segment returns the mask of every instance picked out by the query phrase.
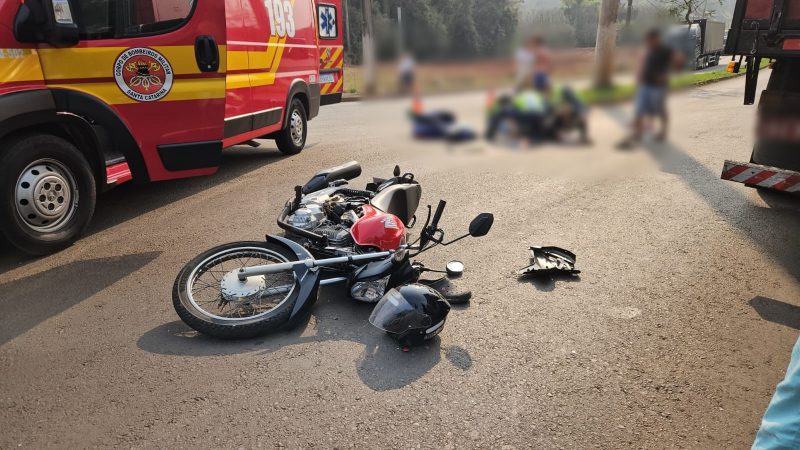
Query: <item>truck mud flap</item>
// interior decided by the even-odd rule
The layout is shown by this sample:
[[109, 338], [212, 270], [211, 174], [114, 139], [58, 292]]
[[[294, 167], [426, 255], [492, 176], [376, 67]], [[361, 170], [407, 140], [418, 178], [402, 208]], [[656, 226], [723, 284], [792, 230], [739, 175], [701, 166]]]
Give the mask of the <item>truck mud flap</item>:
[[795, 194], [800, 194], [800, 172], [782, 169], [750, 163], [731, 161], [725, 161], [721, 179], [745, 184], [749, 186], [762, 188]]

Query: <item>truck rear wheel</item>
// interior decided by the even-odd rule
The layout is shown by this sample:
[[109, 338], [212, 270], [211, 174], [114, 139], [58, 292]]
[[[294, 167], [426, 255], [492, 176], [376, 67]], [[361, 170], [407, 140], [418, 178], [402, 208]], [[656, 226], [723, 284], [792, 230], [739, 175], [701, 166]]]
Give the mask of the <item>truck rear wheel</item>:
[[307, 113], [303, 104], [299, 99], [295, 98], [292, 102], [289, 110], [287, 113], [289, 118], [286, 128], [280, 131], [276, 137], [276, 143], [280, 152], [286, 155], [292, 155], [299, 154], [305, 146], [307, 135]]
[[93, 215], [96, 201], [96, 185], [89, 163], [81, 152], [66, 140], [52, 135], [25, 135], [5, 142], [5, 152], [0, 155], [0, 230], [10, 243], [25, 252], [34, 255], [45, 255], [62, 249], [72, 244], [80, 235], [89, 223]]

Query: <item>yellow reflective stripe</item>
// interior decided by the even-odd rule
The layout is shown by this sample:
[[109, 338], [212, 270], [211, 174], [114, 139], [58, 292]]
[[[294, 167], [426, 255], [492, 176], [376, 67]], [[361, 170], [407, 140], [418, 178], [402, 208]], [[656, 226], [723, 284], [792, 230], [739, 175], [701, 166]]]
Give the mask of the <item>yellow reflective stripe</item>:
[[256, 73], [250, 74], [250, 84], [252, 87], [256, 87], [270, 85], [274, 85], [276, 78], [276, 74], [272, 73], [262, 72], [264, 73]]
[[326, 84], [321, 87], [321, 94], [324, 95], [328, 93], [329, 89], [331, 86], [331, 84]]
[[246, 73], [241, 74], [227, 74], [226, 79], [226, 89], [237, 89], [246, 88], [250, 87], [250, 76]]
[[38, 55], [34, 49], [0, 49], [0, 83], [5, 82], [36, 81], [43, 81], [43, 75]]
[[285, 38], [281, 39], [276, 47], [275, 58], [270, 67], [270, 73], [276, 73], [279, 69], [282, 58], [285, 48]]
[[343, 78], [340, 77], [340, 78], [332, 90], [331, 90], [328, 92], [334, 93], [338, 93], [341, 89], [343, 85]]
[[[285, 36], [277, 40], [277, 44], [275, 52], [275, 57], [271, 64], [269, 68], [271, 73], [276, 73], [279, 69], [282, 58], [285, 48], [287, 38]], [[296, 0], [291, 0], [292, 7], [294, 7]], [[270, 39], [270, 43], [273, 41]]]
[[[113, 76], [113, 67], [119, 55], [124, 51], [133, 47], [99, 47], [95, 48], [80, 48], [40, 49], [40, 52], [45, 79], [99, 78]], [[194, 46], [155, 46], [150, 48], [162, 54], [169, 62], [174, 74], [197, 74], [201, 73], [197, 65]], [[219, 47], [221, 59], [219, 72], [227, 72], [227, 53], [226, 46], [222, 45]]]
[[[225, 98], [224, 81], [221, 77], [217, 79], [184, 79], [174, 83], [168, 95], [158, 102], [170, 101], [216, 99]], [[124, 104], [139, 103], [123, 93], [115, 83], [87, 83], [56, 85], [49, 85], [52, 87], [70, 89], [80, 91], [97, 97], [108, 104]]]
[[278, 36], [271, 36], [268, 43], [264, 58], [264, 64], [256, 66], [256, 68], [263, 68], [270, 69], [273, 65], [278, 48], [277, 45], [279, 41]]
[[328, 69], [332, 68], [334, 65], [338, 60], [342, 53], [342, 49], [338, 48], [333, 54], [333, 55], [329, 61], [325, 68]]
[[228, 54], [228, 65], [227, 70], [230, 71], [247, 70], [249, 67], [249, 56], [247, 51], [229, 51]]

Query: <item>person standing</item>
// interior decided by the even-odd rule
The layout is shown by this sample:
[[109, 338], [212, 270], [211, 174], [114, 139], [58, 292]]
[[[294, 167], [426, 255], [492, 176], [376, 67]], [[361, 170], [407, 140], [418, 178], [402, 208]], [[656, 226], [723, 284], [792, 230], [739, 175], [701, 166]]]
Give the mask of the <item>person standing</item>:
[[526, 39], [518, 49], [515, 55], [516, 73], [516, 80], [515, 84], [517, 89], [520, 90], [531, 84], [533, 80], [536, 59], [535, 50], [535, 37], [531, 37]]
[[548, 92], [551, 88], [552, 56], [550, 51], [547, 47], [543, 36], [537, 36], [532, 39], [532, 49], [534, 56], [534, 66], [533, 70], [534, 84], [535, 89], [544, 92]]
[[406, 52], [401, 57], [398, 65], [398, 69], [400, 81], [401, 93], [407, 95], [414, 92], [415, 84], [415, 69], [416, 64], [414, 58], [410, 53]]
[[656, 119], [660, 120], [660, 129], [655, 137], [657, 141], [663, 141], [667, 138], [669, 119], [666, 103], [670, 77], [672, 70], [681, 67], [683, 63], [681, 55], [662, 43], [660, 31], [652, 30], [646, 34], [645, 43], [645, 54], [637, 78], [638, 86], [634, 101], [635, 114], [632, 134], [618, 146], [622, 148], [630, 148], [641, 140], [647, 119]]

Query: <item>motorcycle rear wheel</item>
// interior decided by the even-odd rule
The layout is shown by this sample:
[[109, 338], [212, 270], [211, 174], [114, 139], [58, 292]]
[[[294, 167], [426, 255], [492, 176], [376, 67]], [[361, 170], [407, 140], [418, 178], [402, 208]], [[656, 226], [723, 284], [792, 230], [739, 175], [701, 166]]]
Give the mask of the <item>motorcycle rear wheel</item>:
[[210, 249], [187, 263], [178, 275], [173, 288], [173, 305], [180, 318], [188, 325], [202, 334], [221, 339], [246, 339], [272, 332], [287, 324], [297, 299], [298, 281], [292, 270], [258, 277], [250, 277], [245, 284], [236, 281], [236, 272], [239, 268], [298, 261], [297, 256], [284, 247], [267, 242], [237, 242]]

